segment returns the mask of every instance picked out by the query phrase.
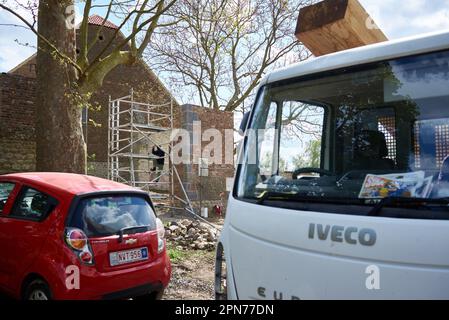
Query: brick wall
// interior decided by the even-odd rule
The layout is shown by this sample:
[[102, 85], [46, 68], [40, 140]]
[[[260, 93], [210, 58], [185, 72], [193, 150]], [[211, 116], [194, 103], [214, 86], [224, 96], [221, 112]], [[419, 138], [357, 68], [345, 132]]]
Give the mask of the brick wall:
[[23, 77], [34, 78], [36, 77], [36, 58], [37, 57], [33, 56], [24, 61], [19, 65], [9, 72], [11, 74], [23, 76]]
[[35, 170], [35, 145], [34, 138], [35, 134], [34, 125], [34, 112], [35, 80], [19, 76], [2, 73], [0, 76], [0, 174], [22, 171], [31, 171]]
[[[34, 134], [35, 90], [35, 58], [30, 58], [14, 70], [13, 74], [1, 74], [0, 79], [0, 173], [27, 171], [35, 171], [35, 138]], [[85, 130], [89, 159], [88, 170], [89, 174], [103, 177], [107, 176], [108, 103], [110, 94], [113, 99], [128, 95], [133, 87], [136, 101], [154, 104], [161, 104], [169, 102], [172, 98], [170, 93], [143, 61], [139, 61], [134, 66], [122, 65], [115, 68], [105, 79], [102, 87], [93, 94], [91, 100], [92, 105], [99, 110], [89, 110], [89, 118], [93, 120], [96, 125], [90, 123]], [[196, 203], [200, 197], [200, 192], [203, 201], [219, 201], [226, 189], [226, 178], [233, 178], [234, 168], [232, 164], [210, 164], [208, 177], [198, 177], [198, 164], [187, 165], [177, 166], [183, 182], [192, 200]], [[201, 121], [203, 133], [206, 129], [215, 128], [221, 132], [224, 139], [224, 130], [233, 128], [233, 113], [211, 110], [189, 105], [180, 107], [174, 100], [174, 127], [192, 130], [193, 121]], [[115, 32], [111, 29], [105, 29], [101, 35], [103, 40], [98, 42], [91, 55], [95, 55]], [[175, 180], [175, 190], [177, 195], [183, 198], [178, 181]], [[92, 31], [89, 36], [95, 36], [98, 27], [91, 25]], [[209, 142], [201, 142], [202, 147], [206, 146]], [[155, 112], [168, 112], [156, 108]], [[223, 143], [222, 156], [225, 152]]]
[[[201, 156], [209, 160], [209, 169], [208, 176], [204, 177], [199, 177], [199, 172], [198, 163], [179, 165], [178, 170], [190, 199], [196, 203], [201, 199], [218, 201], [225, 197], [226, 189], [226, 179], [234, 176], [234, 166], [232, 162], [227, 164], [225, 162], [225, 154], [226, 150], [225, 139], [225, 129], [232, 130], [234, 125], [233, 114], [229, 112], [218, 111], [190, 105], [181, 106], [181, 128], [185, 129], [191, 133], [191, 138], [193, 138], [194, 126], [194, 122], [201, 122], [201, 134], [210, 129], [216, 129], [221, 133], [222, 139], [221, 146], [222, 164], [212, 164], [212, 158], [215, 154], [204, 154], [205, 148], [211, 141], [201, 141], [199, 144], [191, 139], [190, 153], [191, 151], [190, 159], [195, 151], [194, 148], [201, 148]], [[231, 135], [231, 139], [228, 143], [228, 147], [233, 148], [233, 135]], [[179, 187], [175, 189], [177, 193], [180, 193]]]
[[[0, 74], [0, 173], [35, 171], [35, 142], [34, 119], [35, 107], [34, 103], [35, 95], [35, 79], [23, 77], [18, 75]], [[214, 203], [218, 204], [226, 190], [226, 178], [233, 178], [234, 168], [232, 164], [210, 164], [208, 177], [198, 177], [198, 164], [193, 164], [177, 166], [184, 185], [191, 199], [197, 204], [200, 198], [204, 201], [203, 205]], [[224, 129], [233, 129], [233, 117], [232, 113], [211, 110], [188, 105], [174, 108], [175, 120], [174, 127], [188, 129], [193, 135], [193, 121], [200, 121], [203, 134], [207, 129], [214, 128], [220, 131], [224, 139]], [[106, 159], [107, 145], [107, 112], [104, 108], [94, 115], [96, 121], [103, 125], [96, 130], [88, 129], [88, 142], [90, 146], [89, 152], [90, 156], [95, 146], [94, 142], [98, 143], [97, 150], [99, 157], [89, 163], [88, 168], [89, 174], [105, 177], [107, 173]], [[101, 91], [105, 96], [108, 92], [107, 86], [112, 82], [105, 82], [105, 87], [95, 94], [101, 98]], [[178, 196], [183, 197], [178, 181], [175, 181], [175, 189]], [[202, 151], [209, 142], [201, 142]], [[223, 141], [222, 153], [223, 159], [225, 154], [225, 146]], [[119, 84], [113, 84], [117, 90]]]
[[[172, 98], [171, 93], [167, 90], [154, 73], [143, 61], [139, 60], [133, 65], [119, 65], [108, 74], [104, 79], [103, 86], [92, 95], [91, 104], [99, 110], [89, 112], [89, 118], [99, 125], [89, 124], [87, 131], [87, 146], [89, 157], [95, 155], [96, 166], [103, 163], [107, 163], [108, 117], [108, 109], [109, 95], [113, 99], [115, 99], [129, 95], [131, 88], [134, 90], [134, 97], [135, 101], [153, 104], [163, 104], [169, 102]], [[115, 30], [105, 28], [100, 36], [104, 40], [96, 42], [97, 44], [90, 53], [91, 59], [98, 54], [114, 35]], [[89, 42], [96, 36], [99, 27], [94, 25], [90, 25]], [[116, 38], [114, 42], [121, 42], [122, 38]], [[177, 106], [176, 100], [173, 105]]]
[[[112, 70], [105, 78], [102, 87], [93, 93], [90, 102], [93, 108], [89, 112], [89, 117], [92, 121], [83, 130], [87, 144], [88, 160], [88, 173], [100, 177], [107, 177], [108, 105], [110, 95], [114, 99], [128, 95], [133, 87], [136, 101], [147, 102], [153, 104], [161, 104], [169, 102], [173, 97], [154, 73], [143, 61], [139, 60], [133, 65], [121, 65]], [[34, 92], [34, 84], [36, 59], [34, 55], [12, 70], [11, 74], [4, 76], [13, 79], [23, 79], [8, 84], [10, 96], [5, 96], [5, 105], [13, 106], [4, 112], [15, 119], [19, 114], [20, 107], [16, 109], [16, 104], [21, 103], [18, 99], [22, 93], [22, 84], [28, 81], [33, 83], [32, 90], [23, 96], [29, 98], [29, 112], [34, 112]], [[24, 169], [35, 167], [35, 157], [24, 159], [14, 159], [15, 144], [8, 140], [8, 145], [4, 144], [0, 150], [12, 150], [6, 154], [0, 155], [0, 172], [13, 171], [30, 171]], [[90, 51], [90, 59], [95, 58], [114, 35], [115, 29], [105, 28], [99, 36], [103, 40], [98, 40], [95, 47]], [[27, 155], [35, 147], [34, 138], [34, 124], [30, 124], [33, 128], [32, 133], [26, 143], [28, 150]], [[97, 34], [99, 26], [89, 25], [89, 44]], [[9, 130], [16, 132], [16, 128], [14, 124]], [[122, 38], [116, 38], [114, 42], [121, 42]], [[178, 106], [174, 100], [174, 107]], [[31, 116], [33, 121], [35, 113]], [[23, 165], [19, 165], [23, 161]]]

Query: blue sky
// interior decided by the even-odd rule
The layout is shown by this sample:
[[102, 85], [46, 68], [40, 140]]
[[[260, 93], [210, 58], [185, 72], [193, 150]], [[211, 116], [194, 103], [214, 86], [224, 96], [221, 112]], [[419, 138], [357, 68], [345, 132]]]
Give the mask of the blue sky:
[[[395, 39], [434, 31], [449, 30], [449, 0], [410, 0], [406, 1], [388, 0], [360, 0], [361, 2], [377, 23], [390, 39]], [[16, 42], [35, 44], [35, 38], [33, 34], [25, 29], [14, 27], [0, 26], [0, 72], [6, 72], [34, 53], [34, 49], [20, 45]], [[0, 24], [17, 23], [17, 19], [5, 11], [0, 11]], [[295, 26], [291, 26], [293, 31]]]

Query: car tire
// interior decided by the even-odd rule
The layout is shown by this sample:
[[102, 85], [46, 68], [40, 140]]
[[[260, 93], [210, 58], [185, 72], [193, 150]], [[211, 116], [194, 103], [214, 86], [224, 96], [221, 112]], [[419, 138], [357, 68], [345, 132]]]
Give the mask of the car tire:
[[36, 279], [31, 282], [27, 287], [25, 291], [24, 298], [24, 300], [51, 300], [52, 296], [51, 291], [48, 285], [45, 281], [38, 279]]

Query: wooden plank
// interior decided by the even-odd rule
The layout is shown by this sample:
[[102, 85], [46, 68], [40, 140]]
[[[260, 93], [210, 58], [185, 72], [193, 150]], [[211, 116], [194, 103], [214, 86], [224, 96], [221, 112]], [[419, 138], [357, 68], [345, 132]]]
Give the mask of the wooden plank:
[[365, 10], [358, 0], [326, 0], [301, 9], [299, 15], [295, 35], [315, 56], [319, 56], [339, 51], [389, 40], [384, 33], [377, 27], [373, 20]]

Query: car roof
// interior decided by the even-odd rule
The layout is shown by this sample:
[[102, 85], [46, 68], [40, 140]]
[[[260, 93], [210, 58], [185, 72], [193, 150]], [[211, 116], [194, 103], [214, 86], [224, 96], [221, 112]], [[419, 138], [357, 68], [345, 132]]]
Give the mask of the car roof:
[[31, 173], [17, 173], [4, 175], [0, 177], [13, 179], [24, 183], [28, 183], [61, 193], [77, 195], [107, 191], [142, 192], [141, 190], [116, 182], [92, 176], [68, 173], [58, 173], [36, 172]]
[[431, 33], [427, 34], [378, 43], [334, 53], [315, 58], [311, 58], [302, 62], [294, 64], [288, 67], [276, 70], [269, 74], [262, 80], [261, 85], [297, 77], [354, 66], [383, 61], [408, 56], [449, 49], [449, 30], [443, 32]]

